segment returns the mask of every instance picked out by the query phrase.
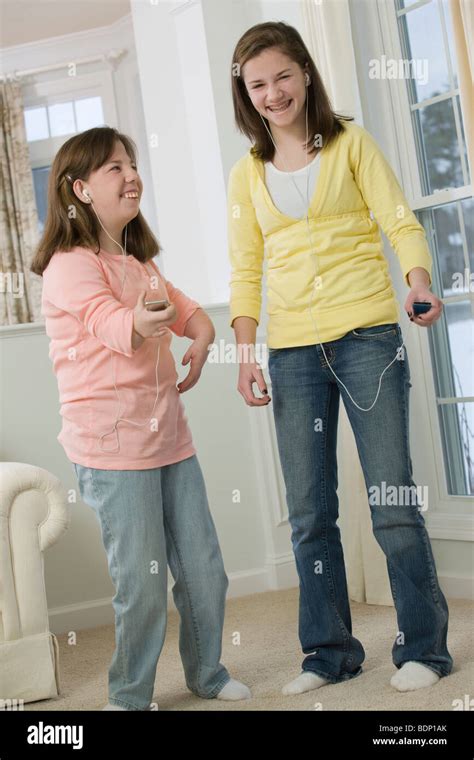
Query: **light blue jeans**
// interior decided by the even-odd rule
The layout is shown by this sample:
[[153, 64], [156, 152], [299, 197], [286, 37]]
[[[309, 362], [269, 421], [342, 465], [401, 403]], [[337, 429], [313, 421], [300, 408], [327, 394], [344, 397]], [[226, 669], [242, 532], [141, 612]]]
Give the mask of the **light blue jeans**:
[[[363, 645], [353, 634], [342, 544], [338, 524], [339, 504], [337, 495], [338, 475], [336, 454], [339, 402], [342, 397], [355, 438], [368, 494], [383, 493], [384, 484], [397, 487], [403, 496], [409, 486], [415, 491], [409, 441], [409, 404], [410, 372], [406, 351], [385, 373], [377, 402], [370, 412], [362, 412], [349, 401], [346, 390], [330, 371], [320, 345], [270, 349], [269, 372], [272, 382], [273, 409], [292, 534], [292, 542], [300, 584], [299, 635], [304, 655], [302, 670], [315, 673], [334, 683], [352, 678], [360, 674], [365, 656]], [[374, 535], [386, 558], [387, 570], [398, 621], [398, 631], [392, 650], [393, 662], [398, 669], [407, 661], [417, 661], [444, 677], [451, 672], [453, 661], [447, 647], [448, 605], [439, 585], [430, 541], [418, 503], [406, 503], [400, 497], [395, 505], [380, 499], [369, 500]], [[402, 343], [402, 332], [397, 322], [349, 331], [343, 338], [323, 344], [329, 364], [360, 406], [367, 409], [375, 398], [381, 373], [396, 355]]]
[[163, 467], [141, 470], [109, 470], [89, 468], [73, 463], [83, 501], [93, 509], [99, 521], [110, 574], [116, 592], [112, 600], [115, 613], [115, 649], [109, 671], [109, 702], [133, 710], [146, 710], [152, 700], [157, 663], [164, 643], [167, 620], [167, 563], [174, 578], [173, 597], [180, 616], [179, 648], [188, 689], [200, 697], [213, 699], [230, 679], [229, 673], [220, 662], [226, 593], [228, 582], [213, 520], [209, 508], [204, 480], [197, 455]]

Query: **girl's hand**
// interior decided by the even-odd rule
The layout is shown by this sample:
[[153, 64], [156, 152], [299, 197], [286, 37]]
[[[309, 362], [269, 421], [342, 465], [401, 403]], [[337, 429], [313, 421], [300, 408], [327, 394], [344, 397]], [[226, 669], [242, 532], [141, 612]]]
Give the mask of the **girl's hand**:
[[175, 306], [172, 304], [165, 309], [160, 311], [152, 311], [147, 309], [145, 305], [146, 290], [142, 290], [138, 298], [137, 303], [134, 309], [134, 329], [142, 338], [157, 337], [166, 334], [167, 328], [177, 320], [178, 316]]
[[[420, 326], [428, 327], [436, 321], [441, 315], [443, 307], [442, 301], [430, 291], [428, 287], [423, 285], [418, 285], [411, 288], [407, 297], [404, 307], [411, 321]], [[413, 306], [414, 301], [421, 302], [425, 301], [431, 303], [431, 309], [423, 315], [414, 315]]]
[[[241, 362], [239, 370], [239, 374], [238, 389], [248, 406], [261, 406], [269, 404], [271, 399], [268, 394], [266, 382], [262, 370], [256, 362]], [[264, 394], [262, 398], [255, 397], [252, 387], [254, 383], [257, 383], [258, 389]]]
[[178, 392], [182, 393], [192, 388], [198, 381], [202, 372], [202, 368], [206, 361], [211, 342], [206, 335], [195, 339], [186, 352], [182, 360], [182, 365], [187, 365], [190, 361], [190, 370], [186, 378], [177, 385]]

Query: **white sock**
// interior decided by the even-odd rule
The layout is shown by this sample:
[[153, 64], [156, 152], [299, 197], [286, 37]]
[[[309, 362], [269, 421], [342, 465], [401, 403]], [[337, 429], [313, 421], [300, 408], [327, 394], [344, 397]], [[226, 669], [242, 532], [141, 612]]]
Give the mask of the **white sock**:
[[304, 671], [295, 679], [283, 687], [282, 692], [283, 694], [288, 695], [297, 694], [316, 689], [328, 683], [328, 681], [322, 677], [314, 673], [308, 671]]
[[251, 698], [251, 694], [250, 689], [244, 684], [231, 678], [216, 696], [217, 699], [234, 701]]
[[432, 686], [439, 680], [440, 676], [426, 666], [416, 661], [407, 661], [402, 666], [391, 679], [390, 684], [399, 691], [404, 692]]
[[[126, 708], [114, 704], [108, 703], [107, 704], [103, 709], [102, 707], [102, 711], [109, 711], [114, 710], [123, 711], [127, 711]], [[147, 711], [151, 711], [155, 708], [150, 705], [150, 706], [144, 709]], [[153, 703], [151, 704], [155, 704], [157, 703]]]

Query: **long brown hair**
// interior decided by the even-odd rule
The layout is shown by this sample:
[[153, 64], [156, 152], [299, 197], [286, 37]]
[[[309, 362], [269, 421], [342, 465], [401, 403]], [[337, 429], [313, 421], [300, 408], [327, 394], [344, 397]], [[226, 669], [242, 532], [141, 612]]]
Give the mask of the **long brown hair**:
[[[132, 138], [107, 125], [90, 129], [72, 137], [63, 144], [55, 156], [50, 172], [48, 184], [48, 208], [44, 231], [36, 250], [30, 270], [41, 277], [55, 251], [69, 251], [77, 245], [92, 249], [96, 254], [100, 251], [99, 234], [101, 228], [96, 216], [88, 204], [81, 204], [74, 191], [72, 185], [77, 178], [87, 180], [90, 173], [101, 167], [112, 156], [117, 140], [122, 142], [129, 157], [136, 164], [137, 148]], [[127, 224], [127, 249], [140, 261], [145, 262], [157, 255], [161, 250], [159, 243], [140, 211], [137, 216]], [[124, 245], [124, 230], [121, 237]]]
[[308, 131], [309, 137], [306, 149], [314, 148], [314, 137], [321, 134], [322, 146], [328, 146], [344, 128], [341, 121], [351, 121], [354, 117], [339, 115], [332, 110], [330, 100], [320, 76], [308, 50], [297, 30], [293, 27], [282, 22], [265, 22], [256, 25], [247, 30], [237, 43], [232, 58], [231, 82], [235, 121], [239, 130], [248, 137], [253, 144], [251, 151], [253, 156], [264, 161], [273, 160], [275, 148], [259, 114], [252, 103], [240, 72], [245, 63], [269, 48], [276, 47], [284, 53], [310, 75], [311, 81], [307, 88], [308, 106]]

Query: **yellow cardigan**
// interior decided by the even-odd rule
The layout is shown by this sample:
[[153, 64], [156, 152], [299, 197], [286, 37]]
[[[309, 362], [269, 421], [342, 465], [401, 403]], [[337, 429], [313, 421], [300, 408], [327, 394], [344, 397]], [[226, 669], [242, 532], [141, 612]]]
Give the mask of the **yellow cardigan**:
[[347, 121], [334, 142], [321, 150], [320, 172], [309, 207], [310, 245], [306, 217], [299, 221], [287, 216], [276, 208], [265, 185], [264, 163], [248, 153], [235, 163], [229, 175], [227, 205], [230, 259], [232, 268], [230, 305], [231, 321], [240, 316], [253, 317], [258, 323], [260, 318], [262, 281], [264, 254], [267, 262], [267, 308], [268, 316], [267, 344], [271, 348], [292, 347], [336, 340], [354, 328], [399, 321], [400, 312], [385, 256], [378, 222], [396, 253], [406, 282], [408, 272], [415, 267], [423, 267], [431, 277], [432, 261], [424, 229], [411, 210], [395, 175], [374, 138], [363, 127]]

